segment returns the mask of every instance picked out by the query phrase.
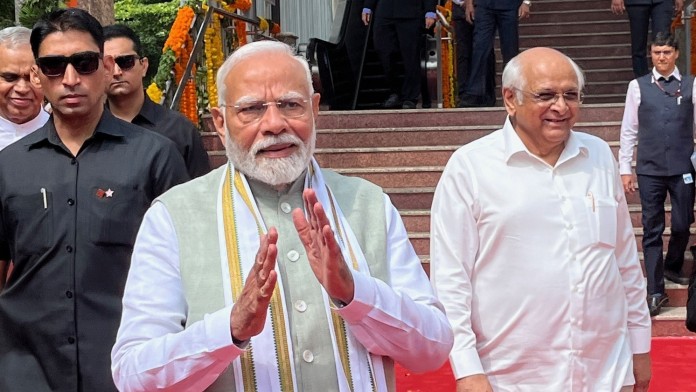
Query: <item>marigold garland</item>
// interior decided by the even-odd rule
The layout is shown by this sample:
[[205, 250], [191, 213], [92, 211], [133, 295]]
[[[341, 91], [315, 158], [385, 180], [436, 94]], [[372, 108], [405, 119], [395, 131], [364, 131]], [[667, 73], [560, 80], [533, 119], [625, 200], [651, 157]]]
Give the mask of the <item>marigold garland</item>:
[[[193, 47], [193, 39], [190, 32], [195, 16], [193, 8], [184, 4], [179, 10], [163, 48], [163, 52], [157, 72], [152, 83], [146, 90], [148, 95], [153, 101], [161, 103], [169, 80], [173, 79], [174, 84], [180, 84]], [[201, 88], [200, 93], [204, 103], [206, 94], [210, 106], [217, 106], [217, 87], [215, 81], [217, 71], [224, 61], [221, 19], [225, 18], [220, 15], [215, 15], [206, 30], [204, 38], [205, 48], [205, 89]], [[196, 84], [193, 78], [186, 80], [180, 103], [179, 111], [193, 122], [198, 123], [198, 97]], [[248, 11], [252, 6], [252, 0], [219, 1], [219, 6], [229, 12]], [[232, 21], [237, 38], [234, 47], [240, 46], [247, 43], [246, 22]], [[280, 25], [271, 22], [266, 29], [274, 34], [280, 33]], [[206, 0], [202, 5], [203, 10], [207, 11], [208, 5]], [[191, 71], [192, 76], [197, 74], [195, 64]]]
[[[206, 29], [204, 37], [205, 48], [206, 82], [209, 107], [218, 107], [218, 101], [216, 79], [217, 71], [224, 61], [224, 57], [222, 43], [222, 36], [221, 19], [224, 17], [220, 15], [215, 15]], [[221, 6], [229, 11], [233, 7], [222, 1]], [[207, 11], [208, 5], [203, 3], [203, 9]]]
[[162, 103], [163, 93], [161, 89], [159, 88], [155, 82], [153, 82], [147, 87], [146, 92], [151, 100], [157, 104], [161, 104]]
[[[448, 40], [441, 40], [442, 81], [443, 103], [443, 108], [452, 108], [456, 106], [455, 95], [456, 78], [453, 52], [454, 54], [453, 39]], [[447, 21], [451, 23], [451, 12], [452, 2], [448, 1], [445, 6], [437, 6], [438, 10], [445, 16]], [[439, 27], [442, 34], [452, 34], [441, 27]]]
[[[177, 85], [181, 82], [193, 45], [193, 40], [189, 34], [195, 15], [194, 9], [187, 5], [183, 5], [179, 10], [163, 48], [163, 55], [168, 54], [169, 50], [173, 53], [174, 63], [174, 81]], [[180, 103], [179, 111], [196, 124], [198, 123], [198, 117], [197, 100], [195, 90], [189, 87], [189, 84], [194, 85], [188, 80], [182, 95]], [[165, 85], [158, 85], [160, 90], [164, 90], [168, 76], [165, 80]], [[195, 66], [192, 72], [195, 73]]]
[[244, 46], [247, 42], [247, 27], [246, 22], [241, 21], [237, 20], [238, 21], [234, 21], [234, 24], [237, 41], [237, 47]]
[[277, 23], [270, 20], [264, 19], [266, 18], [259, 17], [259, 30], [262, 32], [267, 32], [274, 35], [280, 33], [280, 25]]

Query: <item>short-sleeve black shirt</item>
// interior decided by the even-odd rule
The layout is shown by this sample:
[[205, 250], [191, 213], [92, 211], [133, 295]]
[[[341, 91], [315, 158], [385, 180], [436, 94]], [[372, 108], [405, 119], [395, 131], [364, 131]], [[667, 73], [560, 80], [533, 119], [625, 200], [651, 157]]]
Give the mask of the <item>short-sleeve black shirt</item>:
[[183, 156], [190, 177], [193, 178], [206, 174], [210, 171], [210, 165], [208, 155], [203, 145], [200, 133], [194, 124], [181, 114], [177, 112], [155, 103], [145, 94], [144, 102], [139, 114], [134, 117], [131, 122], [137, 125], [164, 135], [175, 143], [179, 152]]
[[121, 301], [136, 233], [145, 212], [153, 199], [171, 187], [189, 179], [183, 161], [171, 140], [118, 119], [105, 110], [93, 136], [86, 140], [77, 156], [73, 156], [58, 137], [52, 119], [42, 128], [0, 152], [0, 260], [13, 260], [14, 269], [0, 296], [0, 391], [86, 391], [115, 391], [110, 371], [110, 351], [114, 342], [121, 315]]

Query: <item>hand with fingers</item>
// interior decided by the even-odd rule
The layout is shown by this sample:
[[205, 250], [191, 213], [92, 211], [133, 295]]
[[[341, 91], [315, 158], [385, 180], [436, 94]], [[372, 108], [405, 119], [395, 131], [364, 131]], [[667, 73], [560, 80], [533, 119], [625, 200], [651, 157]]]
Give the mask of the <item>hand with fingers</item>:
[[612, 0], [611, 5], [611, 9], [614, 14], [619, 15], [623, 14], [625, 10], [624, 0]]
[[471, 24], [475, 23], [474, 22], [474, 14], [475, 12], [474, 7], [473, 0], [465, 0], [464, 4], [466, 21]]
[[248, 275], [241, 293], [233, 307], [230, 318], [230, 327], [233, 338], [240, 341], [246, 341], [257, 335], [263, 330], [268, 308], [277, 280], [277, 274], [275, 270], [277, 251], [277, 244], [278, 234], [275, 228], [271, 227], [267, 234], [262, 235], [259, 248], [254, 265]]
[[341, 251], [323, 207], [319, 201], [313, 189], [306, 189], [303, 194], [304, 203], [307, 216], [298, 208], [293, 211], [293, 222], [305, 249], [312, 270], [320, 283], [331, 298], [347, 304], [352, 301], [354, 294], [354, 282], [350, 268], [343, 259]]

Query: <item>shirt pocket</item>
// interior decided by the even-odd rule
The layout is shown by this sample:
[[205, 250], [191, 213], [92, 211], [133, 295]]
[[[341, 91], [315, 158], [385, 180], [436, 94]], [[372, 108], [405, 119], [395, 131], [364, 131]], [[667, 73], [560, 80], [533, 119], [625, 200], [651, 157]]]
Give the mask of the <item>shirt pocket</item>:
[[4, 214], [7, 218], [7, 230], [10, 238], [14, 238], [13, 257], [16, 258], [20, 255], [33, 255], [45, 253], [50, 247], [53, 241], [54, 230], [53, 223], [53, 214], [52, 193], [47, 191], [41, 192], [37, 191], [36, 194], [12, 196], [7, 199]]
[[145, 196], [138, 189], [123, 187], [115, 187], [113, 191], [108, 187], [108, 195], [100, 188], [94, 188], [92, 193], [97, 198], [96, 203], [97, 210], [90, 218], [90, 238], [93, 243], [100, 246], [112, 245], [132, 247], [143, 216], [148, 206]]
[[617, 211], [618, 203], [613, 197], [588, 195], [585, 200], [588, 217], [590, 241], [591, 244], [601, 246], [613, 248], [616, 246], [617, 216]]

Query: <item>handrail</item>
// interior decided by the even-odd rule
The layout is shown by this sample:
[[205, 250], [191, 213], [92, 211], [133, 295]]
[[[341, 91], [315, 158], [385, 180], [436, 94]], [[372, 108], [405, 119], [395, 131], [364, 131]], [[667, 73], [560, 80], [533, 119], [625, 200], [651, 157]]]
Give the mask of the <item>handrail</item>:
[[694, 14], [696, 11], [696, 1], [692, 1], [683, 11], [682, 16], [682, 20], [684, 28], [685, 34], [685, 40], [686, 44], [683, 51], [685, 56], [686, 66], [685, 72], [689, 74], [693, 74], [691, 62], [691, 38], [691, 25]]
[[362, 49], [361, 58], [358, 69], [358, 73], [355, 86], [353, 97], [351, 105], [351, 110], [356, 110], [360, 91], [362, 78], [363, 73], [367, 54], [370, 37], [372, 36], [372, 27], [373, 29], [372, 17], [368, 24], [364, 44]]
[[236, 14], [219, 7], [217, 1], [213, 0], [208, 0], [208, 8], [203, 21], [198, 30], [191, 53], [187, 62], [185, 70], [177, 87], [174, 95], [170, 104], [170, 109], [177, 110], [186, 84], [191, 76], [193, 65], [202, 47], [206, 30], [212, 19], [212, 14], [217, 13], [230, 18], [239, 20], [253, 25], [259, 28], [260, 22], [259, 18], [254, 19], [241, 15]]

